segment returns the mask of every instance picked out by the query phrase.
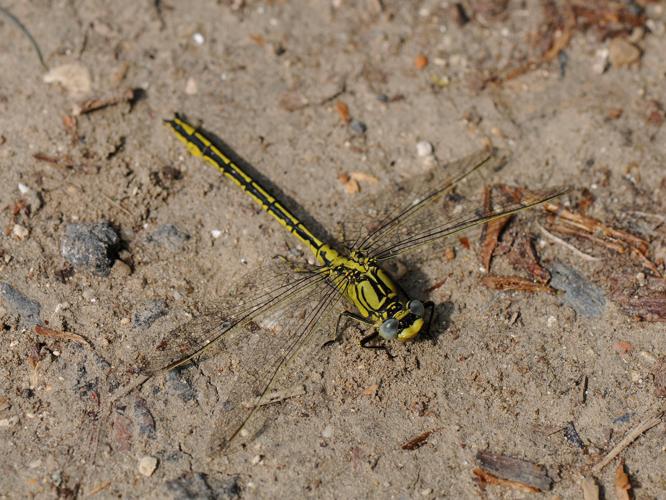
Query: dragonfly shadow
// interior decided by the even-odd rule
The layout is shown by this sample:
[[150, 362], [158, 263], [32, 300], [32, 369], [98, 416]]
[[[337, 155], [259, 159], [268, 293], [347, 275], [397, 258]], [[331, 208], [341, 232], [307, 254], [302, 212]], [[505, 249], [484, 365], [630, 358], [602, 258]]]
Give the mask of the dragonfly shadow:
[[[206, 135], [206, 136], [215, 146], [226, 154], [232, 162], [236, 163], [240, 168], [246, 171], [248, 175], [267, 188], [270, 194], [284, 204], [289, 211], [293, 211], [295, 215], [299, 216], [306, 227], [311, 228], [317, 237], [330, 244], [335, 242], [330, 233], [297, 202], [283, 191], [268, 178], [258, 171], [246, 160], [236, 153], [233, 148], [216, 134], [200, 126], [198, 130]], [[186, 118], [183, 114], [181, 118]]]
[[446, 302], [436, 304], [433, 313], [433, 318], [430, 330], [427, 334], [420, 337], [421, 340], [431, 339], [433, 342], [437, 342], [438, 338], [446, 334], [451, 324], [451, 317], [454, 311], [454, 303], [450, 301], [444, 301]]

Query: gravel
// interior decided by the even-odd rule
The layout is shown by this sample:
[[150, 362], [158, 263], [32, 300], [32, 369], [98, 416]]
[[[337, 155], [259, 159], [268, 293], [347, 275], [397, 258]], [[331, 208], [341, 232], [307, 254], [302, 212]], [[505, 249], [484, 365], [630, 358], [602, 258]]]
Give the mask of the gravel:
[[95, 223], [70, 224], [66, 226], [64, 235], [61, 244], [61, 255], [76, 268], [87, 270], [99, 276], [107, 276], [110, 272], [120, 240], [119, 236], [107, 220]]
[[151, 300], [141, 303], [135, 310], [132, 319], [132, 325], [134, 328], [145, 329], [149, 328], [156, 320], [166, 315], [168, 311], [168, 307], [165, 301], [160, 299], [155, 300]]
[[173, 224], [164, 224], [159, 227], [146, 238], [148, 242], [162, 247], [172, 251], [180, 251], [190, 238], [190, 235], [180, 229], [180, 228]]
[[40, 317], [41, 306], [39, 302], [29, 298], [9, 284], [5, 282], [0, 282], [0, 297], [10, 310], [21, 316], [21, 324], [27, 328], [31, 328], [37, 324], [42, 324]]

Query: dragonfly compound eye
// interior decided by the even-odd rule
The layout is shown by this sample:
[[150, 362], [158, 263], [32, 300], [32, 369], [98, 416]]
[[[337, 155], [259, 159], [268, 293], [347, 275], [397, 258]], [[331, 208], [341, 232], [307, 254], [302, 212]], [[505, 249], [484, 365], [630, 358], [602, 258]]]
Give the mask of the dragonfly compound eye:
[[379, 335], [383, 338], [387, 340], [391, 340], [396, 338], [399, 332], [400, 325], [398, 320], [394, 318], [390, 318], [382, 323], [379, 329]]
[[411, 300], [408, 304], [409, 311], [415, 316], [420, 318], [424, 316], [425, 312], [425, 310], [424, 306], [422, 302], [418, 300]]

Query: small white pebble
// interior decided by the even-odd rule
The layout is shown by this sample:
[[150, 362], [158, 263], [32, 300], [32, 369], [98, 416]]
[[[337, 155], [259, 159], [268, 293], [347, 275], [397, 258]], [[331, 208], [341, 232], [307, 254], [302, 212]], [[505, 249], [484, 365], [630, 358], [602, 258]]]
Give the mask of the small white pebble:
[[21, 193], [21, 194], [25, 194], [31, 191], [31, 189], [26, 185], [22, 183], [18, 183], [18, 188]]
[[609, 64], [609, 49], [604, 47], [597, 50], [595, 54], [594, 59], [591, 65], [591, 68], [593, 72], [600, 75], [605, 72]]
[[222, 231], [218, 229], [215, 229], [211, 230], [211, 235], [214, 239], [218, 239], [222, 234]]
[[242, 429], [241, 429], [239, 433], [240, 437], [247, 437], [249, 435], [249, 431], [248, 431], [244, 428]]
[[195, 79], [191, 77], [187, 80], [185, 88], [185, 93], [188, 95], [193, 95], [197, 94], [198, 90], [198, 87]]
[[417, 155], [420, 157], [425, 157], [431, 155], [433, 152], [433, 147], [431, 143], [427, 141], [421, 141], [416, 144]]
[[158, 459], [154, 457], [150, 456], [145, 456], [140, 459], [138, 467], [139, 473], [147, 477], [149, 477], [153, 474], [157, 467], [158, 463]]
[[263, 459], [263, 456], [261, 455], [256, 455], [252, 458], [251, 463], [252, 465], [256, 465], [260, 463]]
[[0, 419], [0, 428], [5, 428], [16, 425], [19, 421], [19, 420], [18, 416], [12, 416], [12, 417]]
[[19, 240], [23, 240], [27, 237], [29, 233], [28, 229], [23, 226], [19, 224], [15, 224], [12, 230], [12, 234]]
[[644, 273], [640, 272], [636, 274], [636, 279], [639, 285], [641, 286], [645, 286], [646, 282], [646, 276]]
[[120, 320], [120, 324], [123, 326], [129, 325], [131, 321], [130, 318], [126, 317], [125, 317]]
[[657, 358], [651, 353], [646, 351], [640, 351], [639, 354], [640, 357], [649, 364], [654, 364], [657, 362]]
[[200, 46], [204, 44], [205, 43], [205, 39], [202, 33], [197, 32], [192, 35], [193, 42], [195, 43], [195, 44]]
[[67, 302], [57, 303], [53, 313], [56, 314], [60, 312], [61, 311], [68, 309], [70, 306], [71, 305]]
[[554, 327], [557, 323], [557, 319], [556, 317], [551, 315], [551, 316], [548, 317], [547, 322], [547, 326], [550, 328]]

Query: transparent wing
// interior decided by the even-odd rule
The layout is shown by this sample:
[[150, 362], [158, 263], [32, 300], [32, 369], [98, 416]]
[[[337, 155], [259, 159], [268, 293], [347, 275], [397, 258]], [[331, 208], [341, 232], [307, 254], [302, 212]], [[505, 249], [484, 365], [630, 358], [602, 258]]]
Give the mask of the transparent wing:
[[218, 449], [227, 445], [243, 427], [264, 395], [279, 383], [299, 374], [291, 370], [303, 370], [308, 363], [313, 351], [328, 339], [334, 327], [320, 322], [324, 318], [330, 320], [340, 308], [341, 296], [322, 268], [311, 266], [294, 268], [293, 264], [282, 261], [268, 269], [264, 268], [243, 279], [234, 292], [230, 293], [230, 300], [215, 312], [205, 314], [173, 329], [160, 339], [154, 350], [141, 356], [139, 360], [140, 369], [148, 376], [154, 376], [185, 364], [195, 358], [215, 356], [215, 369], [223, 382], [218, 388], [222, 402], [222, 413], [216, 421], [220, 423], [213, 432], [212, 447]]
[[564, 194], [566, 189], [557, 188], [546, 192], [538, 196], [527, 196], [519, 201], [506, 201], [496, 204], [493, 208], [484, 210], [481, 201], [473, 198], [463, 205], [458, 205], [461, 215], [453, 217], [447, 216], [447, 212], [444, 207], [440, 207], [440, 214], [431, 213], [424, 214], [424, 220], [412, 223], [409, 227], [402, 225], [388, 237], [376, 241], [366, 249], [366, 254], [380, 261], [384, 261], [443, 241], [452, 236], [460, 234], [498, 219], [505, 218], [547, 202]]
[[[433, 211], [438, 211], [439, 205], [447, 194], [451, 194], [453, 190], [470, 180], [474, 173], [482, 171], [497, 170], [506, 163], [506, 154], [495, 150], [481, 150], [466, 157], [434, 169], [426, 175], [401, 183], [397, 191], [382, 193], [382, 199], [369, 205], [378, 206], [384, 205], [389, 208], [379, 210], [378, 223], [364, 231], [365, 235], [359, 238], [353, 247], [366, 252], [373, 248], [400, 240], [405, 228], [411, 232], [419, 232], [422, 226], [432, 221]], [[441, 220], [441, 213], [433, 214]]]
[[[480, 173], [497, 171], [505, 165], [509, 154], [496, 150], [482, 150], [442, 167], [436, 167], [427, 177], [414, 179], [402, 184], [395, 192], [385, 192], [375, 205], [399, 206], [393, 209], [380, 210], [379, 222], [361, 231], [361, 236], [351, 245], [371, 257], [383, 261], [418, 250], [431, 249], [431, 245], [442, 243], [448, 238], [500, 218], [507, 217], [562, 195], [567, 190], [558, 188], [543, 192], [536, 196], [526, 191], [521, 199], [504, 199], [495, 203], [492, 209], [485, 207], [481, 197], [472, 195], [473, 187], [481, 187], [474, 177], [482, 178]], [[403, 203], [398, 200], [408, 197], [414, 201]], [[431, 187], [424, 190], [423, 184]]]

